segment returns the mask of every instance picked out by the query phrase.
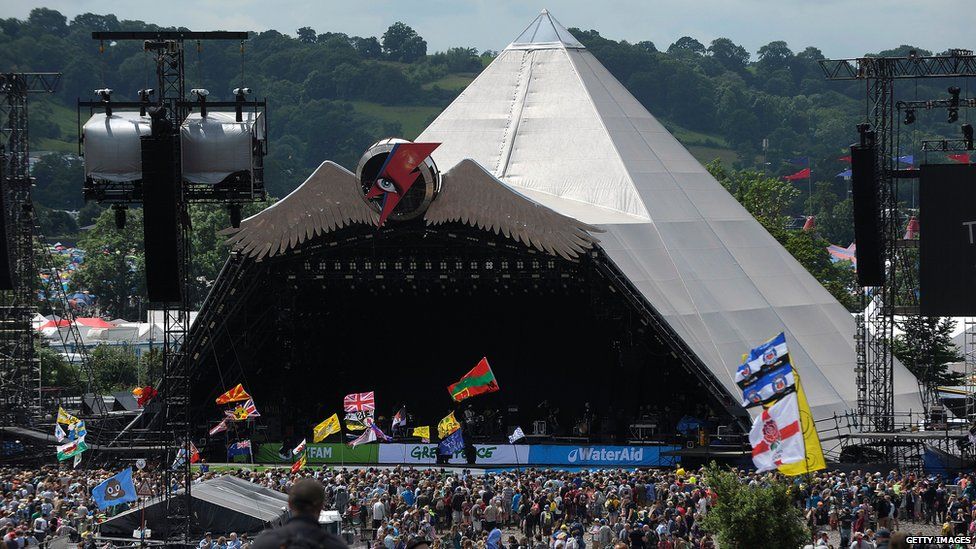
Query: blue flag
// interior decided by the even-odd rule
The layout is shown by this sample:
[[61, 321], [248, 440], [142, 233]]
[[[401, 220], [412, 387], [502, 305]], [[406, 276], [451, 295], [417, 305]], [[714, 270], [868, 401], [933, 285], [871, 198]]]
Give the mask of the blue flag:
[[240, 455], [251, 455], [251, 443], [249, 439], [232, 444], [228, 447], [227, 454], [228, 460], [231, 461], [233, 457]]
[[132, 478], [132, 468], [128, 468], [117, 474], [98, 485], [92, 491], [92, 498], [100, 510], [105, 509], [123, 503], [136, 501], [138, 498]]
[[438, 444], [438, 455], [452, 455], [462, 451], [464, 447], [464, 443], [460, 429], [457, 429]]

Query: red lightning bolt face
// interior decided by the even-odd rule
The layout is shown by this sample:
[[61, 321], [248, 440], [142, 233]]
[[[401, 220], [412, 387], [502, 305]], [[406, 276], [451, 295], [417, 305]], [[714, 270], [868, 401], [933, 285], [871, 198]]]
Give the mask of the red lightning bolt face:
[[398, 203], [420, 176], [418, 167], [441, 143], [397, 143], [389, 153], [376, 179], [366, 195], [366, 200], [383, 195], [382, 208], [379, 220], [379, 227], [383, 225]]

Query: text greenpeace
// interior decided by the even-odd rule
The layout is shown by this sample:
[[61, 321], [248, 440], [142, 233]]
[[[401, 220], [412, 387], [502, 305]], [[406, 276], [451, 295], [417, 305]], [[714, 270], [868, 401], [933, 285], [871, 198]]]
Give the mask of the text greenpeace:
[[[389, 464], [432, 464], [436, 462], [437, 456], [437, 444], [381, 444], [378, 448], [378, 458], [380, 463]], [[522, 445], [485, 445], [479, 444], [475, 446], [478, 464], [510, 464], [525, 463], [529, 455], [529, 447]], [[455, 464], [467, 463], [462, 451], [450, 456], [449, 462]]]
[[665, 466], [672, 464], [674, 458], [667, 456], [662, 456], [661, 453], [676, 449], [678, 447], [666, 446], [577, 446], [539, 445], [532, 446], [529, 455], [529, 464], [536, 465], [597, 466]]

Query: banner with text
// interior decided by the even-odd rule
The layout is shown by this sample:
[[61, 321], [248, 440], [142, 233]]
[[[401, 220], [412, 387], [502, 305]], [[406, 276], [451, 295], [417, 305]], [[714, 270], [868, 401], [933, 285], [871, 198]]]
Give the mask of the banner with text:
[[[378, 462], [386, 464], [435, 464], [437, 455], [437, 444], [382, 444], [378, 446]], [[529, 445], [512, 445], [502, 444], [494, 445], [476, 444], [477, 464], [527, 464], [530, 454]], [[467, 462], [462, 452], [457, 452], [450, 458], [449, 463], [454, 464], [463, 464]]]
[[[307, 463], [319, 463], [340, 464], [344, 463], [363, 464], [377, 464], [378, 444], [365, 444], [353, 448], [341, 443], [324, 443], [322, 444], [307, 444]], [[256, 463], [292, 463], [293, 459], [289, 456], [282, 456], [278, 453], [281, 448], [280, 443], [267, 443], [258, 445], [258, 450], [254, 457]]]
[[670, 456], [663, 456], [662, 453], [677, 450], [678, 446], [587, 446], [565, 445], [533, 445], [529, 454], [529, 465], [607, 466], [669, 466], [675, 464], [675, 458]]

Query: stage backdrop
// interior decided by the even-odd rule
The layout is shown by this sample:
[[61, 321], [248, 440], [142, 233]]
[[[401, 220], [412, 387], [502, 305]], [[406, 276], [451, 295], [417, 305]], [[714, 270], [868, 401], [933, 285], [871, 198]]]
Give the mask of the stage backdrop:
[[[436, 460], [437, 445], [420, 443], [414, 444], [396, 444], [379, 444], [378, 459], [380, 463], [429, 464], [434, 464]], [[490, 445], [476, 444], [477, 458], [477, 464], [527, 464], [530, 457], [530, 447], [525, 445], [512, 445], [506, 444]], [[452, 464], [462, 464], [466, 463], [462, 452], [457, 452], [448, 460]]]
[[[353, 448], [345, 444], [337, 443], [324, 443], [322, 444], [307, 444], [307, 460], [309, 464], [316, 463], [339, 464], [345, 463], [358, 464], [377, 464], [378, 444], [365, 444]], [[293, 460], [283, 458], [277, 453], [281, 447], [280, 443], [267, 443], [258, 445], [258, 450], [255, 456], [255, 463], [292, 463]]]
[[680, 449], [676, 446], [612, 446], [590, 445], [586, 446], [564, 445], [533, 445], [529, 454], [529, 465], [609, 466], [668, 466], [673, 464], [675, 458], [668, 456], [662, 456], [661, 453]]

